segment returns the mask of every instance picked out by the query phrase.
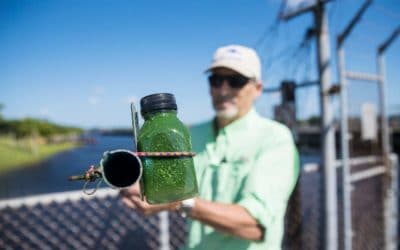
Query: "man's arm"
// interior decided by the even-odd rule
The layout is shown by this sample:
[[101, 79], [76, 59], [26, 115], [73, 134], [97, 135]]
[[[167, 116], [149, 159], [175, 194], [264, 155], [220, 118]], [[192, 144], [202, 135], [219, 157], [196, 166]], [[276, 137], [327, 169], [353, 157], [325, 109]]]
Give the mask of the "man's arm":
[[192, 210], [190, 215], [192, 219], [198, 220], [203, 223], [211, 226], [218, 230], [247, 240], [259, 241], [263, 239], [264, 230], [243, 206], [232, 204], [226, 204], [207, 201], [199, 198], [195, 198], [195, 205]]
[[[195, 198], [195, 205], [191, 211], [190, 217], [203, 223], [211, 226], [220, 231], [248, 240], [258, 241], [262, 239], [264, 231], [262, 227], [257, 222], [248, 212], [246, 209], [239, 205], [231, 204], [226, 204], [207, 201], [199, 198]], [[162, 211], [175, 211], [179, 209], [181, 205], [180, 202], [176, 202], [167, 204], [152, 205], [147, 202], [142, 200], [140, 197], [139, 187], [135, 185], [135, 186], [128, 189], [124, 189], [120, 193], [123, 203], [128, 206], [135, 209], [146, 216], [153, 215]]]

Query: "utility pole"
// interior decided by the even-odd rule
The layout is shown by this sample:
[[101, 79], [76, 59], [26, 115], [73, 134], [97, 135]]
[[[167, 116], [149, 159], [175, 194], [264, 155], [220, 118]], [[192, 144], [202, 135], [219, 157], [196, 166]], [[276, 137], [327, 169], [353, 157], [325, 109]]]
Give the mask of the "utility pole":
[[314, 12], [314, 16], [316, 33], [317, 47], [318, 51], [317, 55], [319, 79], [320, 79], [320, 87], [321, 123], [321, 139], [323, 162], [323, 175], [325, 207], [325, 219], [324, 223], [325, 239], [325, 249], [333, 250], [338, 249], [337, 201], [336, 169], [334, 164], [336, 159], [335, 136], [335, 130], [329, 91], [331, 85], [330, 52], [329, 34], [327, 20], [324, 3], [319, 0]]
[[400, 34], [400, 26], [395, 29], [395, 31], [378, 47], [377, 54], [377, 70], [379, 78], [378, 79], [380, 99], [381, 117], [382, 141], [383, 155], [385, 163], [389, 172], [390, 180], [390, 185], [387, 191], [384, 205], [385, 235], [385, 249], [397, 249], [398, 241], [397, 223], [398, 221], [398, 205], [397, 201], [398, 185], [398, 169], [394, 162], [390, 156], [391, 151], [390, 142], [390, 136], [389, 129], [385, 107], [386, 107], [385, 96], [386, 96], [385, 85], [386, 79], [384, 55], [385, 52]]
[[[366, 0], [362, 6], [348, 25], [343, 32], [338, 35], [337, 40], [337, 48], [338, 70], [340, 85], [341, 115], [341, 137], [342, 171], [343, 207], [343, 222], [344, 244], [344, 250], [352, 250], [352, 243], [353, 233], [352, 229], [351, 196], [352, 185], [351, 182], [351, 176], [349, 158], [350, 158], [349, 149], [348, 120], [348, 108], [347, 83], [347, 79], [350, 75], [346, 72], [345, 59], [344, 42], [369, 6], [372, 2], [372, 0]], [[370, 77], [362, 76], [362, 80], [371, 80]]]
[[382, 145], [384, 157], [385, 162], [389, 162], [389, 154], [391, 153], [390, 144], [390, 138], [387, 119], [386, 111], [385, 106], [386, 108], [385, 97], [386, 93], [385, 92], [385, 71], [384, 54], [387, 49], [400, 34], [400, 26], [395, 29], [388, 39], [383, 42], [379, 47], [377, 53], [377, 69], [379, 76], [379, 81], [380, 89], [379, 87], [380, 101], [381, 112], [382, 136]]
[[314, 17], [314, 23], [317, 46], [317, 59], [320, 90], [321, 130], [322, 160], [322, 176], [321, 181], [323, 188], [324, 200], [323, 229], [324, 233], [323, 244], [323, 248], [327, 250], [334, 250], [338, 249], [338, 228], [337, 195], [336, 172], [335, 162], [336, 160], [335, 135], [335, 130], [332, 111], [332, 107], [330, 101], [331, 73], [330, 48], [328, 23], [325, 10], [325, 5], [326, 1], [322, 0], [318, 0], [316, 5], [310, 7], [296, 12], [286, 17], [286, 20], [306, 12], [313, 11]]

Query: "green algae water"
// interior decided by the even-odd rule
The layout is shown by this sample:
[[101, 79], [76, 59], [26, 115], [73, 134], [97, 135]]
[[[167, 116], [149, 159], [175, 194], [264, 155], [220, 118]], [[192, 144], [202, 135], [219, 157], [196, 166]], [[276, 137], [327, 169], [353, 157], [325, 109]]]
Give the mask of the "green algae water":
[[[189, 132], [185, 125], [177, 118], [177, 107], [175, 97], [171, 94], [164, 93], [150, 95], [141, 99], [141, 113], [145, 121], [139, 133], [138, 140], [138, 151], [147, 152], [191, 152], [191, 140]], [[143, 167], [142, 186], [147, 201], [152, 204], [166, 203], [186, 199], [197, 195], [198, 191], [197, 182], [192, 157], [165, 157], [161, 158], [151, 157], [142, 157], [142, 163]]]

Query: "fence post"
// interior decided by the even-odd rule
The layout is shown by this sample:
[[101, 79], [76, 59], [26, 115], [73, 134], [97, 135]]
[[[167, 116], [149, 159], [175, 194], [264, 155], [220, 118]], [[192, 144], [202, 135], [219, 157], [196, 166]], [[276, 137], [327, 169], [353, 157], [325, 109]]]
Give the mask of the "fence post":
[[399, 164], [398, 159], [396, 154], [391, 154], [390, 157], [389, 173], [390, 179], [390, 185], [387, 190], [384, 202], [384, 210], [385, 232], [385, 250], [393, 250], [397, 249], [397, 237], [398, 215], [398, 206], [397, 201], [399, 193], [398, 192], [398, 170]]
[[160, 245], [160, 250], [170, 250], [170, 246], [169, 241], [170, 241], [169, 236], [169, 216], [168, 212], [164, 211], [159, 213], [159, 225], [160, 233], [159, 237]]

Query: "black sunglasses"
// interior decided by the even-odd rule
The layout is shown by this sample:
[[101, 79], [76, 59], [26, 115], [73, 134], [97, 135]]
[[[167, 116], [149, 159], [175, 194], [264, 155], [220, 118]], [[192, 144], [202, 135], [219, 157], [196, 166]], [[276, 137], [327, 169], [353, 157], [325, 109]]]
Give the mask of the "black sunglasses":
[[232, 75], [225, 75], [213, 74], [208, 77], [208, 78], [210, 86], [214, 88], [220, 88], [223, 84], [224, 80], [226, 80], [226, 81], [231, 88], [239, 89], [246, 85], [249, 81], [251, 78], [246, 77], [238, 74]]

